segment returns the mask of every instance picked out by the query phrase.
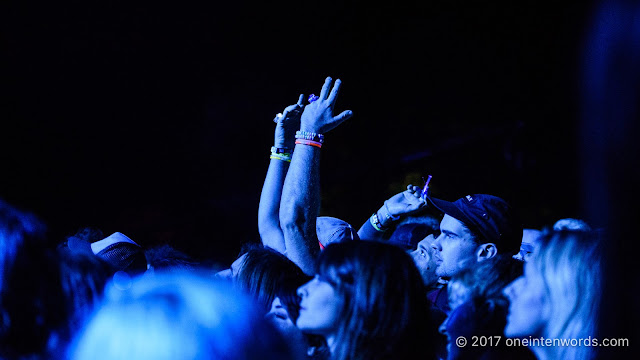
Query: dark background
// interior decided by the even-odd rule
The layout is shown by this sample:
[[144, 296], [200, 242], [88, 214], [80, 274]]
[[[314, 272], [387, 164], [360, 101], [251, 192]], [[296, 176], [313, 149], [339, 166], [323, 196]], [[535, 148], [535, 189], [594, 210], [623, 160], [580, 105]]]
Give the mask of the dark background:
[[[243, 242], [258, 241], [257, 206], [273, 136], [273, 115], [296, 101], [299, 93], [318, 93], [326, 75], [344, 80], [337, 110], [352, 109], [355, 116], [327, 135], [322, 152], [322, 215], [337, 216], [358, 226], [390, 196], [432, 173], [432, 195], [451, 201], [470, 193], [488, 193], [504, 197], [522, 212], [524, 227], [540, 228], [567, 216], [582, 218], [606, 230], [602, 333], [610, 337], [638, 337], [640, 287], [637, 264], [638, 148], [640, 89], [640, 6], [636, 0], [489, 2], [463, 1], [400, 1], [396, 2], [320, 1], [289, 4], [249, 1], [220, 2], [108, 1], [52, 1], [5, 0], [0, 5], [0, 199], [37, 214], [49, 225], [52, 241], [59, 241], [85, 225], [102, 229], [106, 235], [120, 230], [145, 247], [167, 243], [198, 259], [223, 266], [232, 262]], [[603, 348], [599, 358], [633, 358], [618, 353], [635, 349]]]
[[248, 1], [222, 2], [65, 1], [53, 2], [7, 1], [0, 6], [3, 40], [0, 198], [42, 217], [56, 239], [73, 233], [81, 226], [95, 226], [108, 234], [119, 230], [144, 246], [167, 243], [195, 257], [228, 264], [237, 253], [242, 242], [258, 240], [256, 209], [273, 139], [273, 116], [297, 100], [298, 93], [318, 93], [326, 75], [344, 80], [337, 110], [353, 109], [354, 117], [327, 135], [322, 152], [322, 215], [336, 216], [359, 226], [385, 199], [411, 184], [422, 185], [421, 176], [432, 174], [432, 194], [451, 201], [470, 193], [488, 193], [504, 197], [522, 212], [525, 227], [539, 228], [563, 217], [586, 217], [581, 210], [577, 127], [580, 119], [580, 63], [593, 5], [588, 1], [485, 2], [445, 1], [360, 2], [352, 1], [299, 2], [295, 5]]

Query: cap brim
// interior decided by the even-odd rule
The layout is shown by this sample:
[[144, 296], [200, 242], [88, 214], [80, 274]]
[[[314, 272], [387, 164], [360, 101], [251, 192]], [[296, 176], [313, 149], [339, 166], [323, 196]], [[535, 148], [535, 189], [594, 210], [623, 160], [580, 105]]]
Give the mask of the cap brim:
[[467, 215], [462, 212], [453, 202], [450, 202], [430, 197], [428, 199], [435, 207], [437, 209], [441, 212], [454, 218], [464, 223], [468, 227], [473, 226], [473, 222], [469, 219]]
[[116, 243], [120, 242], [129, 243], [134, 245], [139, 246], [138, 244], [123, 234], [118, 232], [116, 232], [105, 238], [95, 242], [90, 245], [93, 253], [97, 254], [104, 249], [109, 246]]

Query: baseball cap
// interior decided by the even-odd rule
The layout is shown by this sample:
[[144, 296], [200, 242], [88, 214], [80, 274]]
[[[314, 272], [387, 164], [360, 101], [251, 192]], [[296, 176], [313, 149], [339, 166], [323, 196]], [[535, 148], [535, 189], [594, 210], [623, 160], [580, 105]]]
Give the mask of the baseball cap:
[[488, 242], [494, 243], [497, 246], [500, 253], [513, 255], [518, 251], [523, 235], [523, 230], [518, 216], [511, 206], [504, 200], [495, 196], [484, 194], [472, 194], [459, 199], [454, 202], [450, 202], [430, 197], [428, 199], [438, 210], [464, 223], [470, 230], [484, 239], [481, 243]]
[[134, 275], [146, 271], [147, 267], [147, 261], [142, 248], [135, 242], [122, 233], [116, 232], [105, 238], [91, 244], [91, 249], [94, 254], [102, 258], [119, 270], [125, 271], [131, 275]]
[[316, 231], [319, 242], [322, 248], [323, 248], [332, 243], [337, 242], [356, 240], [359, 240], [357, 232], [349, 223], [340, 219], [333, 217], [323, 216], [316, 219]]

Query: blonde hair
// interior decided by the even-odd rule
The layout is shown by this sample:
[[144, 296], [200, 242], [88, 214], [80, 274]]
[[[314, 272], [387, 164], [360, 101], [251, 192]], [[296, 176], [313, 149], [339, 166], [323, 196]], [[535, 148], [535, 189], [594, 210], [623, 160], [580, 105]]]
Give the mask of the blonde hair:
[[[543, 334], [544, 338], [567, 340], [593, 338], [596, 334], [602, 285], [602, 257], [601, 242], [596, 233], [581, 231], [554, 231], [543, 236], [541, 246], [533, 264], [543, 277], [545, 286], [545, 295], [550, 305], [551, 313]], [[558, 346], [553, 348], [554, 358], [573, 359], [588, 359], [594, 357], [594, 346]]]

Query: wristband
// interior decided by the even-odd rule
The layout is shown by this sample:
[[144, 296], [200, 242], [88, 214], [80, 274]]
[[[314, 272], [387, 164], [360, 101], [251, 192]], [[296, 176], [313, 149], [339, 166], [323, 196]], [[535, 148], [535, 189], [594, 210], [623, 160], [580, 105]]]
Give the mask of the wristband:
[[375, 229], [376, 230], [380, 232], [384, 232], [388, 229], [383, 227], [378, 218], [377, 213], [374, 213], [370, 218], [370, 222], [371, 224]]
[[301, 139], [297, 139], [295, 142], [295, 144], [309, 145], [312, 146], [319, 148], [323, 147], [322, 146], [322, 143], [311, 140]]
[[321, 145], [324, 141], [324, 137], [322, 134], [312, 133], [314, 132], [301, 131], [297, 131], [295, 137], [297, 139], [301, 139], [310, 140], [321, 143]]
[[274, 159], [289, 162], [291, 162], [291, 155], [289, 154], [276, 154], [272, 153], [270, 156], [270, 159]]

